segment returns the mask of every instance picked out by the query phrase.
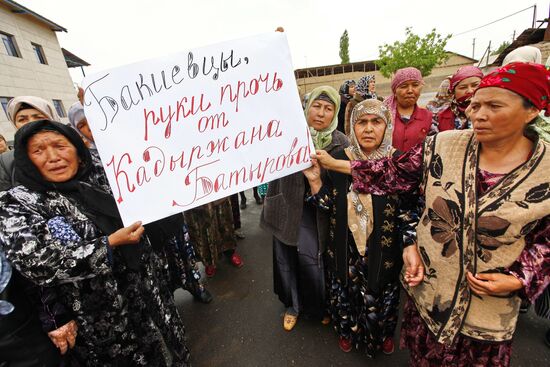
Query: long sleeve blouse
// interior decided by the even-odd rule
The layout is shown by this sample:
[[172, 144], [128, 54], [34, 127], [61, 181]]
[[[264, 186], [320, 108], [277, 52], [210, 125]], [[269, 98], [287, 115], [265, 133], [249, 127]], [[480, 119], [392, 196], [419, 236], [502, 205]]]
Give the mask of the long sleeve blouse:
[[[411, 192], [419, 188], [422, 179], [423, 165], [423, 144], [418, 144], [407, 152], [397, 157], [389, 157], [374, 161], [352, 161], [351, 165], [354, 189], [360, 192], [370, 193], [380, 195], [395, 193]], [[513, 275], [521, 281], [524, 287], [521, 292], [523, 296], [532, 302], [541, 294], [550, 283], [550, 216], [546, 216], [538, 224], [525, 238], [526, 245], [523, 251], [513, 264], [507, 269], [508, 273]], [[477, 176], [477, 183], [479, 191], [483, 193], [499, 181], [501, 175], [497, 175], [479, 170]]]

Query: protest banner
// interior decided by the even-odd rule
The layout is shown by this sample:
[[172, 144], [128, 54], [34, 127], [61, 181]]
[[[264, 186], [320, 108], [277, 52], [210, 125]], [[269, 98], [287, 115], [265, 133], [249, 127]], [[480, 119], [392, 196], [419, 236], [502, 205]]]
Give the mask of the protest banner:
[[83, 82], [85, 112], [122, 218], [126, 226], [140, 219], [145, 224], [230, 195], [301, 170], [310, 166], [310, 154], [313, 148], [299, 98], [286, 36], [282, 33], [273, 33], [222, 43], [112, 69], [85, 78]]

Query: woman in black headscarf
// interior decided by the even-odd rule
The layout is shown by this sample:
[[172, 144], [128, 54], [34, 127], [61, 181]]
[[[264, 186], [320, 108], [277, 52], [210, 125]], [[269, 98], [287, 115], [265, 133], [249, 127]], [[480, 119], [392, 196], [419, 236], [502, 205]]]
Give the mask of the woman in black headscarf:
[[72, 352], [74, 358], [82, 365], [100, 366], [184, 366], [188, 365], [189, 353], [184, 344], [184, 328], [175, 306], [170, 288], [165, 286], [169, 278], [164, 261], [152, 251], [148, 238], [142, 237], [144, 229], [139, 222], [124, 227], [103, 173], [76, 132], [69, 127], [56, 122], [41, 120], [23, 126], [15, 136], [15, 160], [17, 180], [21, 185], [0, 194], [0, 240], [7, 257], [18, 271], [38, 285], [54, 288], [64, 304], [72, 311], [79, 327], [75, 345]]

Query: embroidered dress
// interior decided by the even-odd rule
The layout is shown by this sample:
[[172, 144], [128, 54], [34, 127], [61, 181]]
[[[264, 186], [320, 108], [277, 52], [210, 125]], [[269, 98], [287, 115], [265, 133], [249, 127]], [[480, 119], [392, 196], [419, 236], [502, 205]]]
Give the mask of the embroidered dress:
[[185, 219], [188, 226], [190, 239], [199, 257], [205, 265], [215, 265], [224, 252], [231, 253], [235, 251], [237, 245], [234, 233], [234, 226], [230, 199], [226, 198], [221, 201], [208, 204], [189, 210], [185, 212]]
[[[167, 263], [154, 252], [145, 237], [138, 246], [142, 249], [138, 269], [129, 268], [119, 248], [110, 249], [107, 237], [79, 208], [78, 204], [56, 191], [35, 192], [20, 186], [0, 194], [0, 241], [9, 260], [20, 273], [37, 284], [55, 290], [58, 300], [70, 310], [79, 327], [75, 347], [71, 350], [72, 358], [82, 365], [95, 366], [188, 366], [189, 354], [184, 341], [184, 328], [174, 302], [171, 288], [166, 286], [171, 281]], [[88, 179], [88, 183], [109, 191], [105, 178], [97, 168]]]
[[[487, 337], [483, 334], [476, 338], [467, 337], [460, 333], [446, 343], [441, 343], [429, 328], [425, 316], [421, 317], [417, 307], [409, 301], [406, 307], [400, 346], [411, 349], [411, 365], [428, 365], [429, 363], [447, 366], [467, 366], [479, 361], [484, 361], [485, 365], [504, 366], [509, 365], [511, 349], [511, 340], [497, 341], [482, 340]], [[412, 190], [420, 186], [422, 173], [426, 170], [423, 159], [425, 152], [422, 146], [418, 145], [397, 159], [384, 159], [373, 162], [365, 161], [352, 163], [352, 174], [354, 178], [354, 188], [360, 191], [367, 191], [373, 193], [392, 193]], [[547, 215], [525, 229], [525, 246], [515, 261], [504, 271], [515, 275], [525, 286], [519, 294], [533, 302], [550, 282], [550, 252], [548, 244], [550, 233], [550, 216]], [[496, 185], [505, 184], [505, 179], [512, 179], [518, 176], [508, 175], [503, 178], [478, 170], [476, 174], [478, 195], [482, 195]], [[452, 227], [455, 215], [451, 209], [445, 214], [440, 209], [441, 219], [441, 231]], [[540, 197], [545, 197], [547, 191], [539, 189], [528, 192], [527, 201], [539, 202]], [[433, 276], [429, 262], [421, 251], [426, 268], [426, 280]], [[437, 161], [428, 168], [436, 171], [443, 167]], [[443, 249], [452, 249], [457, 245], [450, 242]], [[492, 190], [494, 195], [503, 195], [504, 191]], [[483, 256], [485, 250], [480, 246], [479, 256]], [[481, 244], [488, 243], [489, 239], [482, 238]]]

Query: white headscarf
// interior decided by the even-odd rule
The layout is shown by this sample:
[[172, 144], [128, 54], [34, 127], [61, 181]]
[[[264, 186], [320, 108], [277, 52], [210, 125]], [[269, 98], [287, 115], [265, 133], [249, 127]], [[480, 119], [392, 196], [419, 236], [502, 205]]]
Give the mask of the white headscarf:
[[534, 63], [541, 64], [542, 58], [541, 52], [538, 48], [531, 46], [523, 46], [514, 50], [507, 55], [504, 59], [502, 66], [506, 65], [513, 62], [530, 62]]

